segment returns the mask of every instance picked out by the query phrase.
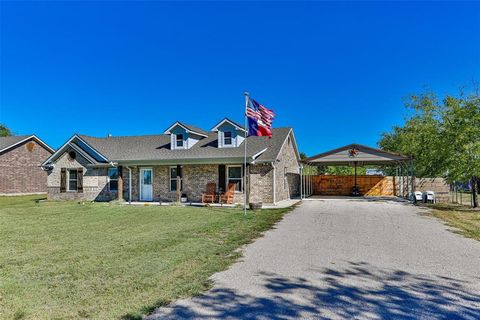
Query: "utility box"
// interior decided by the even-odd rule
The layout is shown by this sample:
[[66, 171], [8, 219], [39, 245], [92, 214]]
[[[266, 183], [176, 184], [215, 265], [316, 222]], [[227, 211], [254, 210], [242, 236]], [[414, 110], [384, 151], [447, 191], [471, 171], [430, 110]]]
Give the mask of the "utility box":
[[423, 198], [422, 196], [423, 196], [422, 192], [420, 191], [415, 191], [414, 194], [415, 200], [418, 202], [422, 202]]
[[435, 203], [436, 201], [435, 196], [435, 192], [433, 191], [425, 191], [422, 195], [422, 199], [424, 203], [429, 203], [427, 202]]

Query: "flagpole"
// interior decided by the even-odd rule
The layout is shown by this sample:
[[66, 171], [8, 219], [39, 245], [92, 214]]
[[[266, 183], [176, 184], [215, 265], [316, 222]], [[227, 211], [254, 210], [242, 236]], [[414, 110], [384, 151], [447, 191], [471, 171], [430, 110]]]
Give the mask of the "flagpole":
[[247, 145], [248, 131], [247, 114], [247, 110], [249, 97], [249, 93], [248, 92], [244, 92], [245, 99], [244, 126], [245, 131], [244, 148], [244, 173], [243, 171], [244, 179], [243, 187], [244, 191], [244, 215], [246, 215], [247, 205], [247, 195], [246, 188], [247, 190], [247, 185], [246, 181], [247, 181], [246, 177], [247, 173]]

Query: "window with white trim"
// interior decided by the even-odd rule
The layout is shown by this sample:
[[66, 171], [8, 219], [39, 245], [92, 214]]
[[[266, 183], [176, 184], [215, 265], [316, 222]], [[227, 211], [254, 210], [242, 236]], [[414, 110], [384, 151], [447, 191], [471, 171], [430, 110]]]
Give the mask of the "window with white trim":
[[227, 176], [226, 174], [227, 182], [227, 189], [229, 183], [235, 183], [235, 190], [239, 192], [243, 191], [242, 187], [243, 183], [243, 168], [240, 164], [239, 166], [227, 166]]
[[78, 187], [78, 173], [77, 169], [69, 169], [68, 172], [68, 190], [71, 191], [77, 191]]
[[170, 191], [177, 191], [177, 174], [178, 176], [177, 166], [171, 166], [170, 169]]
[[224, 132], [224, 139], [223, 143], [224, 145], [228, 145], [228, 146], [232, 145], [232, 133], [231, 131], [228, 131]]
[[116, 168], [108, 168], [109, 187], [109, 190], [112, 191], [118, 191], [118, 168], [114, 167]]
[[287, 167], [284, 167], [284, 190], [287, 190], [288, 184], [288, 180]]
[[177, 134], [175, 135], [176, 139], [176, 147], [179, 148], [183, 147], [184, 145], [184, 135], [182, 134]]

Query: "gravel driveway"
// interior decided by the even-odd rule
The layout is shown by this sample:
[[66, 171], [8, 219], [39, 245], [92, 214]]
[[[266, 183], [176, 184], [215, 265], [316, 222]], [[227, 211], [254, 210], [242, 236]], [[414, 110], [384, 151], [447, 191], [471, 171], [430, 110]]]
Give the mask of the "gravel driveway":
[[244, 258], [229, 269], [214, 276], [214, 287], [203, 295], [192, 299], [180, 300], [168, 307], [159, 309], [148, 319], [209, 318], [224, 318], [288, 319], [295, 318], [328, 319], [344, 318], [371, 319], [480, 319], [480, 242], [465, 238], [450, 231], [439, 220], [421, 215], [420, 209], [401, 202], [336, 199], [305, 201], [263, 237], [246, 248]]

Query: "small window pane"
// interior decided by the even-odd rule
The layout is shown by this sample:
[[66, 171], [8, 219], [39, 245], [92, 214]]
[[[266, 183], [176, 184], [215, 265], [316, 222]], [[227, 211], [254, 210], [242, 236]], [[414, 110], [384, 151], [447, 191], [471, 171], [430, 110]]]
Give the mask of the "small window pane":
[[176, 146], [178, 147], [182, 147], [183, 145], [183, 134], [177, 134], [176, 137]]
[[108, 168], [108, 175], [110, 179], [118, 179], [118, 168]]
[[77, 178], [77, 170], [70, 170], [69, 173], [69, 180], [76, 180]]
[[69, 190], [72, 191], [76, 191], [77, 189], [77, 182], [76, 180], [73, 180], [69, 181]]
[[150, 170], [147, 170], [143, 171], [143, 184], [147, 185], [151, 185], [151, 176], [152, 172]]
[[110, 190], [113, 191], [118, 191], [118, 181], [116, 180], [111, 180], [110, 183]]
[[177, 191], [177, 180], [175, 179], [171, 179], [170, 184], [170, 190], [173, 191]]
[[232, 143], [232, 133], [230, 132], [224, 132], [224, 144], [227, 145], [231, 145]]
[[229, 167], [228, 170], [228, 177], [231, 178], [241, 178], [241, 167]]
[[176, 167], [172, 167], [171, 169], [170, 167], [170, 174], [171, 178], [176, 178], [177, 176], [177, 169]]

